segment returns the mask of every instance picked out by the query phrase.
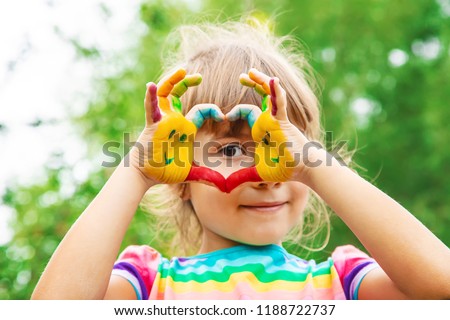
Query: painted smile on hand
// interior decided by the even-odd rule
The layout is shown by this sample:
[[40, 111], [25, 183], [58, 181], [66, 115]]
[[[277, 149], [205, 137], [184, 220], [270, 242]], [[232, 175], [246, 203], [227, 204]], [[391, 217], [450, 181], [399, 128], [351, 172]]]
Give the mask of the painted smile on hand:
[[[253, 105], [237, 105], [225, 116], [217, 106], [212, 104], [203, 104], [194, 106], [185, 117], [181, 113], [181, 107], [180, 96], [185, 93], [190, 86], [198, 85], [201, 81], [200, 74], [187, 76], [184, 69], [180, 69], [161, 84], [159, 88], [151, 82], [148, 89], [151, 97], [152, 120], [157, 126], [153, 138], [153, 160], [164, 165], [152, 166], [152, 162], [144, 168], [150, 175], [160, 182], [169, 183], [196, 181], [215, 186], [223, 192], [230, 192], [241, 184], [247, 182], [272, 181], [287, 181], [291, 175], [291, 170], [285, 167], [286, 163], [292, 160], [291, 154], [283, 148], [287, 140], [280, 127], [279, 120], [288, 122], [286, 114], [285, 91], [280, 87], [278, 78], [271, 78], [252, 68], [249, 73], [241, 75], [240, 81], [243, 85], [252, 87], [263, 96], [262, 109]], [[208, 118], [221, 123], [225, 118], [231, 121], [242, 119], [247, 121], [252, 131], [252, 137], [256, 144], [255, 159], [262, 159], [256, 162], [255, 166], [238, 170], [226, 178], [218, 172], [210, 168], [196, 165], [193, 160], [193, 144], [196, 132]], [[174, 160], [176, 154], [183, 165]], [[172, 105], [168, 99], [169, 93], [172, 97]]]

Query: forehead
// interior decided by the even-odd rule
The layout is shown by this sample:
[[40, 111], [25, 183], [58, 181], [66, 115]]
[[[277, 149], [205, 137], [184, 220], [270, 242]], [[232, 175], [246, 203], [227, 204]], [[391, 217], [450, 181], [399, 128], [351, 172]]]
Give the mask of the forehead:
[[246, 120], [239, 120], [231, 122], [227, 120], [220, 122], [216, 122], [211, 120], [207, 120], [204, 124], [198, 131], [197, 136], [200, 136], [200, 138], [212, 138], [217, 139], [226, 138], [251, 139], [251, 130]]

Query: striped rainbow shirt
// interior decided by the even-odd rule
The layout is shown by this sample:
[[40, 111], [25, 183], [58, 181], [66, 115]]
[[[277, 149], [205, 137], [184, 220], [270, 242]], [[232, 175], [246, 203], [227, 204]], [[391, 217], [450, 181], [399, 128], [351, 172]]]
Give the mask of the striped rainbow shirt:
[[138, 299], [279, 299], [293, 300], [300, 299], [356, 299], [360, 282], [369, 271], [378, 266], [374, 260], [364, 253], [352, 246], [343, 246], [336, 249], [328, 260], [318, 264], [313, 260], [306, 261], [289, 253], [279, 245], [256, 246], [240, 245], [234, 247], [189, 257], [175, 257], [169, 260], [161, 256], [159, 252], [147, 246], [130, 246], [123, 251], [114, 266], [113, 274], [123, 277], [129, 281], [135, 290]]

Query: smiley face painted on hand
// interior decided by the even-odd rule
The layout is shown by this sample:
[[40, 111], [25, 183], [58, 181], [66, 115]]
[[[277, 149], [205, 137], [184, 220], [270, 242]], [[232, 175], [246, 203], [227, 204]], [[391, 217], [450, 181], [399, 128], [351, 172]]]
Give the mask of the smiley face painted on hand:
[[[186, 76], [186, 70], [180, 69], [174, 73], [167, 77], [161, 80], [158, 86], [153, 83], [149, 84], [146, 99], [150, 105], [151, 109], [151, 117], [147, 117], [148, 124], [156, 124], [152, 133], [151, 152], [144, 166], [143, 170], [146, 175], [157, 181], [165, 183], [173, 183], [184, 181], [190, 172], [192, 160], [192, 150], [197, 127], [183, 116], [178, 108], [181, 104], [177, 103], [181, 95], [191, 86], [198, 85], [201, 81], [201, 75], [194, 75]], [[168, 96], [172, 95], [174, 103], [170, 104]]]
[[255, 170], [260, 179], [264, 181], [287, 181], [292, 177], [294, 169], [292, 165], [294, 158], [288, 147], [289, 145], [286, 132], [292, 131], [293, 126], [289, 121], [287, 117], [286, 104], [286, 94], [280, 85], [278, 78], [271, 78], [255, 69], [251, 69], [248, 74], [242, 74], [240, 80], [243, 85], [253, 88], [263, 97], [262, 102], [262, 110], [255, 106], [249, 105], [240, 105], [235, 107], [227, 116], [228, 119], [246, 119], [252, 131], [252, 137], [256, 144], [255, 155], [255, 168], [240, 169], [236, 174], [245, 174], [246, 171]]

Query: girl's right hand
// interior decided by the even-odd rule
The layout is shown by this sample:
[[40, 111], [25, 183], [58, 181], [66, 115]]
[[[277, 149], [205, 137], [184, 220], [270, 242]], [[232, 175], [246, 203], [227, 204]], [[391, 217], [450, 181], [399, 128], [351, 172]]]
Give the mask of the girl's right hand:
[[[194, 106], [185, 117], [181, 112], [181, 103], [179, 98], [192, 86], [197, 86], [202, 82], [201, 74], [186, 75], [186, 71], [181, 68], [159, 81], [158, 86], [152, 82], [148, 83], [144, 102], [146, 118], [146, 125], [135, 144], [130, 152], [130, 165], [142, 173], [148, 185], [151, 186], [157, 183], [178, 183], [186, 180], [192, 168], [194, 139], [197, 131], [206, 119], [210, 118], [216, 121], [222, 121], [225, 117], [217, 106], [210, 104], [206, 104]], [[172, 102], [168, 99], [170, 95]]]
[[[200, 74], [186, 76], [186, 70], [180, 69], [162, 79], [157, 85], [152, 82], [148, 83], [144, 103], [145, 108], [146, 124], [136, 143], [130, 153], [130, 165], [139, 170], [148, 181], [150, 186], [156, 183], [174, 183], [184, 181], [189, 172], [192, 161], [192, 149], [196, 128], [194, 124], [186, 119], [177, 108], [181, 108], [179, 97], [191, 86], [199, 85], [202, 79]], [[169, 100], [169, 94], [173, 100], [172, 105]]]

